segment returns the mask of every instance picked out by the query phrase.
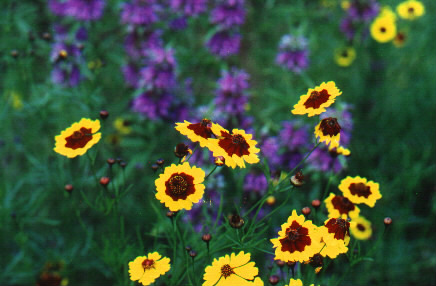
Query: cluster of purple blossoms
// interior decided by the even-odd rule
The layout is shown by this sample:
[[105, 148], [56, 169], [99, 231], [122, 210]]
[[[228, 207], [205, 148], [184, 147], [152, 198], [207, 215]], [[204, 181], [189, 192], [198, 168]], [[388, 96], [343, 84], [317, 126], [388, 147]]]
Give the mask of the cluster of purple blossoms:
[[50, 55], [50, 59], [54, 66], [51, 75], [52, 82], [63, 86], [70, 86], [70, 87], [78, 85], [83, 78], [80, 72], [80, 65], [82, 65], [84, 61], [82, 54], [83, 43], [87, 38], [87, 31], [83, 28], [78, 29], [73, 38], [69, 36], [67, 28], [57, 24], [54, 29], [54, 41]]
[[187, 17], [194, 17], [207, 10], [207, 0], [170, 0], [170, 6], [172, 10], [180, 12], [183, 15]]
[[284, 68], [294, 72], [299, 73], [308, 67], [309, 63], [309, 58], [308, 60], [309, 53], [308, 46], [308, 42], [306, 38], [302, 36], [284, 35], [281, 39], [279, 45], [279, 51], [276, 57], [276, 63]]
[[216, 5], [211, 12], [210, 21], [212, 24], [217, 25], [217, 30], [208, 41], [206, 45], [210, 52], [222, 58], [225, 58], [238, 52], [240, 48], [241, 36], [238, 30], [245, 20], [245, 15], [244, 0], [216, 0]]
[[363, 29], [364, 33], [362, 36], [366, 36], [368, 33], [368, 27], [370, 22], [378, 15], [380, 8], [378, 2], [375, 0], [350, 0], [350, 5], [346, 11], [346, 15], [341, 21], [340, 25], [340, 29], [348, 40], [352, 40], [358, 30], [360, 30], [362, 26], [366, 27]]
[[163, 7], [154, 0], [133, 0], [132, 2], [126, 3], [122, 6], [121, 17], [121, 21], [125, 24], [129, 24], [135, 26], [141, 25], [142, 26], [148, 26], [160, 20], [160, 15], [163, 11]]
[[221, 77], [218, 81], [218, 88], [216, 92], [215, 104], [219, 112], [223, 112], [232, 115], [238, 115], [244, 113], [249, 98], [248, 94], [246, 90], [250, 87], [248, 81], [250, 76], [243, 70], [233, 68], [229, 71], [222, 71]]
[[105, 0], [49, 0], [48, 5], [50, 9], [54, 14], [62, 17], [67, 16], [73, 17], [78, 20], [84, 21], [95, 20], [101, 18], [104, 9], [106, 4]]

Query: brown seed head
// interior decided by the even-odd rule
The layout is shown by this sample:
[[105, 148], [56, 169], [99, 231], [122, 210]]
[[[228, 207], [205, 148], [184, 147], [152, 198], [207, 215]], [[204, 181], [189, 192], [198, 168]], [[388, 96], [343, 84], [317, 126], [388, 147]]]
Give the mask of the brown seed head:
[[230, 226], [234, 228], [241, 228], [244, 224], [245, 223], [243, 219], [238, 215], [229, 215], [228, 218]]

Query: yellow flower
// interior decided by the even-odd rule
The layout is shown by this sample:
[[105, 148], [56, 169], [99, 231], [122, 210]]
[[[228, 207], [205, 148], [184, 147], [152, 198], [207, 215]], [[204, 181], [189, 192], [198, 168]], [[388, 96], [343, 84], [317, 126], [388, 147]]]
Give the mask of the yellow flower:
[[[299, 279], [295, 279], [291, 278], [289, 282], [290, 283], [284, 286], [303, 286], [303, 282]], [[311, 286], [315, 285], [313, 284], [309, 285]]]
[[397, 17], [395, 13], [390, 6], [383, 6], [378, 16], [376, 17], [382, 18], [386, 17], [392, 19], [390, 20], [396, 22]]
[[203, 278], [205, 281], [202, 286], [230, 286], [234, 285], [243, 286], [247, 285], [254, 286], [263, 286], [264, 284], [262, 280], [258, 277], [258, 269], [255, 265], [255, 262], [250, 262], [251, 256], [249, 252], [245, 254], [242, 250], [238, 255], [233, 254], [224, 256], [217, 259], [215, 258], [211, 265], [206, 267]]
[[199, 142], [201, 147], [207, 147], [209, 143], [208, 139], [212, 137], [212, 132], [211, 128], [216, 125], [219, 126], [218, 124], [214, 123], [210, 120], [205, 118], [201, 122], [197, 123], [191, 123], [185, 120], [184, 123], [177, 122], [175, 129], [183, 135], [187, 136], [192, 142]]
[[366, 240], [370, 238], [372, 234], [371, 222], [367, 220], [363, 217], [362, 216], [358, 216], [358, 217], [352, 219], [350, 223], [350, 232], [356, 239], [361, 240]]
[[342, 218], [330, 218], [325, 221], [324, 226], [319, 227], [318, 230], [322, 238], [322, 240], [325, 244], [320, 253], [320, 254], [324, 256], [328, 256], [333, 259], [342, 253], [346, 253], [348, 250], [347, 244], [348, 246], [350, 239], [350, 235], [349, 231], [350, 223], [346, 220]]
[[255, 147], [257, 143], [255, 140], [252, 140], [252, 134], [246, 134], [244, 130], [237, 129], [233, 129], [231, 134], [225, 129], [218, 125], [212, 125], [212, 132], [216, 135], [217, 139], [209, 139], [208, 148], [212, 152], [214, 157], [222, 156], [225, 160], [225, 164], [233, 168], [237, 166], [245, 169], [245, 162], [252, 164], [259, 162], [259, 158], [257, 155], [261, 149]]
[[403, 47], [407, 37], [405, 32], [401, 31], [399, 31], [396, 35], [393, 41], [394, 46], [398, 48]]
[[344, 196], [348, 198], [352, 202], [356, 204], [364, 203], [373, 208], [378, 199], [383, 198], [379, 191], [379, 184], [372, 181], [367, 181], [367, 179], [357, 176], [353, 178], [349, 176], [343, 179], [338, 187], [342, 192]]
[[329, 117], [321, 120], [321, 121], [315, 128], [315, 129], [314, 133], [317, 138], [319, 138], [319, 142], [325, 142], [326, 146], [327, 145], [331, 144], [329, 148], [336, 148], [339, 146], [340, 134], [341, 127], [338, 123], [336, 118]]
[[10, 103], [14, 109], [19, 110], [23, 108], [23, 104], [22, 97], [17, 92], [13, 91], [11, 92], [9, 97]]
[[186, 162], [180, 165], [171, 164], [173, 165], [165, 168], [164, 173], [160, 175], [158, 179], [155, 182], [157, 192], [155, 196], [162, 203], [172, 211], [178, 211], [182, 209], [190, 210], [192, 208], [192, 204], [199, 202], [203, 195], [205, 187], [202, 183], [205, 177], [205, 172], [201, 169], [194, 166], [190, 167], [189, 163]]
[[342, 146], [338, 146], [340, 147], [334, 148], [330, 147], [329, 150], [330, 153], [334, 155], [342, 155], [347, 157], [351, 155], [351, 151], [348, 149]]
[[328, 213], [328, 217], [331, 218], [337, 218], [339, 217], [346, 218], [348, 217], [353, 218], [358, 216], [360, 212], [360, 209], [356, 206], [347, 198], [342, 196], [338, 196], [332, 193], [330, 193], [329, 197], [328, 197], [323, 201], [325, 202]]
[[132, 131], [131, 127], [129, 126], [130, 124], [130, 122], [120, 117], [117, 117], [113, 123], [114, 128], [121, 134], [123, 135], [127, 135], [131, 133]]
[[333, 81], [326, 82], [328, 83], [323, 82], [320, 86], [318, 86], [313, 89], [309, 89], [307, 93], [301, 96], [299, 101], [291, 112], [297, 115], [302, 115], [306, 114], [310, 117], [321, 114], [327, 110], [324, 109], [334, 103], [336, 97], [343, 93], [338, 89]]
[[134, 261], [129, 262], [129, 269], [130, 279], [133, 281], [137, 281], [145, 285], [149, 285], [153, 283], [159, 276], [163, 275], [170, 270], [170, 259], [166, 257], [162, 257], [158, 252], [149, 253], [147, 256], [141, 256], [137, 257]]
[[344, 48], [337, 49], [334, 56], [336, 64], [342, 67], [346, 67], [350, 66], [353, 62], [356, 56], [356, 53], [354, 48], [352, 47], [342, 47]]
[[96, 133], [100, 128], [100, 121], [98, 120], [93, 121], [86, 118], [82, 118], [80, 122], [73, 123], [73, 125], [60, 133], [62, 134], [55, 136], [55, 142], [56, 140], [54, 151], [69, 158], [73, 158], [85, 154], [87, 150], [97, 143], [98, 143], [101, 138], [101, 133]]
[[346, 11], [347, 10], [349, 9], [351, 5], [349, 0], [342, 0], [341, 3], [341, 8]]
[[407, 20], [414, 20], [417, 18], [421, 17], [425, 12], [425, 8], [423, 4], [419, 1], [413, 0], [409, 0], [399, 4], [397, 7], [397, 12], [400, 17]]
[[294, 209], [291, 216], [288, 219], [286, 223], [282, 224], [281, 229], [278, 233], [279, 237], [271, 240], [273, 244], [273, 248], [276, 248], [275, 253], [275, 260], [281, 260], [286, 262], [291, 261], [296, 261], [303, 262], [309, 260], [309, 258], [322, 249], [321, 238], [317, 230], [317, 226], [313, 224], [310, 220], [306, 221], [303, 215], [298, 216]]
[[392, 18], [388, 16], [383, 16], [385, 17], [377, 17], [372, 23], [370, 28], [371, 36], [377, 41], [381, 43], [385, 43], [390, 41], [393, 40], [396, 34], [396, 26], [395, 22]]

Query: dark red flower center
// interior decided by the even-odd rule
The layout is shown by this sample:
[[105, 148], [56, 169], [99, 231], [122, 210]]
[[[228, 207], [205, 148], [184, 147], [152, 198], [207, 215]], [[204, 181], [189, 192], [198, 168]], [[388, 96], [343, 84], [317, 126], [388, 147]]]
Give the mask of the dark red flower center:
[[207, 119], [203, 119], [200, 123], [192, 124], [190, 124], [186, 127], [191, 130], [197, 135], [206, 139], [209, 138], [211, 138], [212, 134], [211, 128], [212, 124], [211, 120]]
[[325, 225], [325, 226], [328, 230], [329, 233], [335, 233], [334, 238], [340, 240], [344, 240], [347, 234], [349, 237], [349, 231], [350, 223], [347, 221], [341, 218], [331, 218]]
[[291, 253], [296, 251], [303, 252], [306, 246], [311, 245], [311, 239], [309, 236], [308, 229], [299, 224], [297, 221], [293, 221], [290, 227], [286, 231], [286, 237], [279, 240], [282, 246], [281, 249], [283, 251], [287, 251]]
[[356, 226], [358, 230], [363, 232], [363, 230], [364, 232], [366, 228], [365, 227], [365, 226], [361, 224], [357, 224], [357, 226]]
[[381, 27], [380, 30], [380, 32], [385, 33], [386, 32], [386, 28], [385, 27]]
[[315, 109], [319, 108], [322, 104], [328, 101], [330, 97], [330, 95], [326, 89], [321, 90], [323, 91], [315, 91], [317, 90], [312, 91], [309, 97], [304, 104], [304, 105], [306, 108], [310, 108], [311, 107]]
[[364, 196], [362, 197], [368, 198], [372, 193], [370, 189], [370, 187], [363, 183], [351, 183], [349, 187], [350, 192], [352, 195], [356, 195], [360, 197]]
[[234, 272], [232, 267], [228, 264], [226, 264], [222, 266], [221, 269], [222, 276], [224, 276], [226, 278], [232, 274], [236, 273]]
[[331, 201], [334, 208], [339, 211], [340, 214], [344, 214], [348, 215], [349, 212], [354, 210], [355, 208], [354, 204], [347, 198], [342, 196], [335, 196]]
[[74, 150], [79, 148], [83, 148], [91, 139], [92, 141], [92, 132], [91, 128], [88, 128], [82, 127], [78, 130], [73, 132], [73, 134], [65, 138], [66, 142], [65, 147], [70, 148]]
[[244, 155], [248, 155], [250, 154], [248, 150], [250, 146], [248, 144], [243, 136], [239, 134], [231, 135], [227, 132], [221, 131], [221, 137], [224, 137], [219, 140], [219, 141], [218, 145], [225, 150], [227, 154], [231, 157], [234, 153], [235, 154], [240, 157]]
[[324, 136], [335, 136], [340, 133], [341, 127], [337, 121], [337, 119], [335, 118], [329, 117], [322, 120], [319, 127], [322, 132]]
[[180, 199], [184, 200], [191, 194], [195, 193], [195, 187], [193, 182], [194, 178], [191, 176], [182, 172], [183, 173], [176, 173], [171, 176], [165, 183], [166, 187], [166, 194], [176, 201]]
[[155, 268], [155, 261], [151, 259], [146, 259], [142, 262], [142, 266], [144, 270], [149, 270], [147, 269]]
[[408, 13], [411, 14], [415, 13], [414, 12], [414, 8], [413, 7], [409, 7], [408, 9]]
[[347, 58], [348, 56], [348, 51], [347, 50], [343, 50], [341, 54], [342, 57]]
[[401, 32], [398, 32], [396, 36], [397, 41], [402, 42], [404, 42], [405, 38], [405, 34]]
[[323, 256], [320, 254], [318, 253], [316, 254], [312, 257], [310, 257], [309, 262], [309, 264], [313, 267], [322, 267], [323, 265]]

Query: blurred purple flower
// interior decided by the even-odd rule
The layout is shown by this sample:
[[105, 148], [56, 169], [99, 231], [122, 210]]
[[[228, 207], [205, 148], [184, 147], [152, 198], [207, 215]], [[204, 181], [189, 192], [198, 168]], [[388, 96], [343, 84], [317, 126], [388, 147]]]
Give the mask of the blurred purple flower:
[[125, 49], [127, 53], [127, 55], [133, 59], [138, 59], [147, 55], [151, 49], [157, 49], [163, 47], [163, 43], [161, 37], [162, 32], [159, 30], [149, 31], [147, 30], [141, 31], [138, 29], [133, 29], [133, 31], [129, 33], [126, 37], [124, 44]]
[[346, 17], [342, 19], [340, 25], [340, 29], [347, 39], [349, 40], [353, 39], [354, 36], [356, 31], [356, 28], [353, 22], [353, 19], [348, 17]]
[[314, 150], [310, 157], [308, 158], [307, 162], [309, 163], [310, 167], [314, 169], [322, 172], [326, 172], [331, 170], [335, 173], [339, 173], [343, 168], [344, 167], [340, 161], [337, 156], [333, 155], [329, 152], [327, 148], [322, 147]]
[[176, 64], [174, 56], [174, 50], [170, 49], [156, 48], [149, 51], [149, 55], [147, 65], [141, 69], [140, 73], [141, 77], [140, 84], [145, 87], [149, 89], [170, 89], [174, 87], [176, 83], [175, 74], [175, 68]]
[[134, 0], [126, 4], [122, 5], [121, 18], [122, 23], [136, 25], [150, 25], [158, 21], [159, 21], [160, 17], [159, 13], [161, 12], [163, 8], [159, 3], [159, 1], [153, 0]]
[[271, 169], [274, 169], [278, 168], [281, 163], [281, 157], [279, 153], [280, 146], [279, 141], [277, 137], [269, 137], [264, 140], [263, 141], [260, 147], [260, 149], [262, 153], [267, 159]]
[[187, 26], [187, 21], [186, 17], [179, 17], [174, 19], [169, 23], [169, 27], [173, 30], [184, 30]]
[[264, 174], [263, 173], [259, 173], [259, 174], [251, 172], [246, 175], [244, 179], [243, 190], [247, 192], [254, 192], [260, 195], [261, 196], [267, 191], [268, 187], [268, 183], [266, 178]]
[[238, 53], [240, 46], [241, 39], [241, 35], [236, 32], [232, 32], [228, 30], [223, 30], [215, 33], [209, 40], [206, 44], [210, 52], [220, 57], [224, 58], [234, 54]]
[[299, 127], [299, 122], [293, 121], [282, 121], [282, 128], [279, 135], [280, 141], [284, 147], [285, 147], [289, 150], [293, 150], [301, 148], [306, 148], [309, 141], [309, 136], [307, 128], [305, 126]]
[[353, 106], [348, 104], [344, 104], [336, 108], [330, 108], [325, 112], [320, 115], [320, 120], [329, 117], [333, 117], [337, 118], [340, 125], [341, 125], [340, 138], [340, 146], [346, 146], [350, 143], [351, 139], [351, 135], [353, 127], [353, 122], [351, 110]]
[[244, 70], [240, 70], [233, 68], [229, 71], [223, 71], [221, 77], [218, 81], [219, 86], [216, 93], [215, 103], [219, 112], [227, 113], [231, 115], [235, 115], [244, 113], [245, 108], [248, 101], [248, 95], [246, 90], [249, 86], [248, 82], [249, 76]]
[[355, 21], [360, 21], [369, 22], [378, 15], [380, 9], [379, 5], [376, 0], [354, 0], [350, 1], [350, 6], [347, 10], [347, 15]]
[[136, 88], [140, 87], [139, 86], [138, 81], [139, 83], [139, 71], [137, 67], [132, 63], [130, 63], [122, 67], [122, 71], [124, 76], [124, 78], [128, 86]]
[[302, 37], [302, 36], [284, 35], [281, 40], [279, 46], [279, 51], [276, 57], [276, 63], [281, 66], [296, 73], [300, 73], [300, 72], [308, 67], [309, 63], [308, 57], [309, 55], [308, 44], [306, 38]]
[[170, 107], [174, 97], [166, 93], [161, 93], [154, 91], [148, 91], [143, 93], [134, 99], [132, 103], [132, 110], [139, 113], [144, 116], [152, 120], [155, 120], [163, 118], [167, 116]]
[[196, 16], [201, 13], [205, 11], [207, 8], [207, 0], [170, 0], [170, 6], [174, 11], [178, 11], [182, 13], [185, 16]]
[[210, 19], [212, 24], [218, 24], [225, 28], [230, 28], [236, 26], [242, 25], [244, 23], [245, 17], [244, 0], [222, 0], [218, 2], [217, 6], [211, 11], [211, 15]]
[[68, 86], [73, 87], [78, 85], [82, 78], [79, 69], [77, 65], [70, 65], [67, 67], [62, 67], [58, 65], [53, 67], [53, 69], [51, 73], [51, 79], [53, 83], [58, 84], [64, 86]]
[[54, 0], [49, 0], [48, 4], [51, 11], [55, 14], [59, 16], [70, 16], [75, 18], [78, 20], [97, 20], [102, 16], [106, 3], [104, 0], [68, 0], [64, 1]]

